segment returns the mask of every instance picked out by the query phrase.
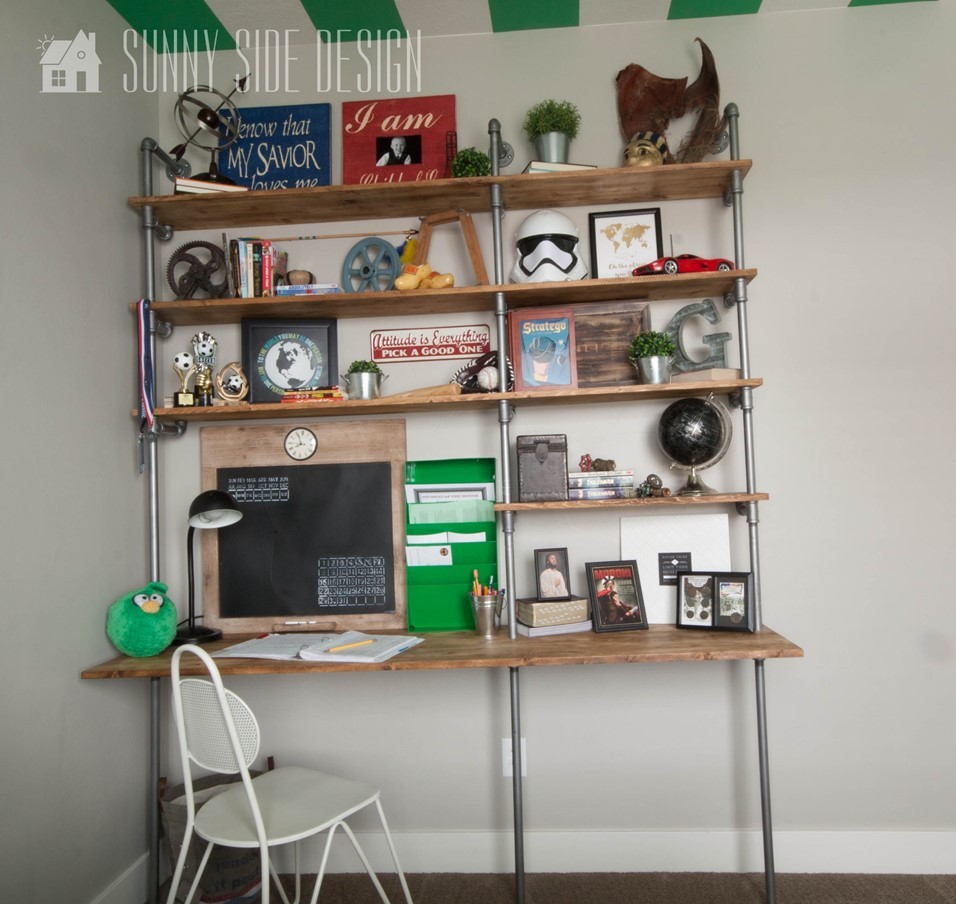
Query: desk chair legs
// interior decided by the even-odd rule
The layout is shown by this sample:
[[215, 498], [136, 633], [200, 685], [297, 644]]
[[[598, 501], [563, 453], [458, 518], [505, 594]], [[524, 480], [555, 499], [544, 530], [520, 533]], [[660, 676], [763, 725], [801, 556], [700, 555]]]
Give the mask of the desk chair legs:
[[[374, 870], [346, 819], [374, 803], [407, 903], [413, 902], [387, 823], [376, 786], [296, 766], [279, 767], [252, 778], [248, 769], [261, 750], [258, 720], [242, 699], [225, 688], [215, 662], [202, 648], [184, 644], [174, 652], [171, 664], [174, 715], [177, 724], [187, 803], [185, 832], [166, 904], [175, 904], [193, 838], [203, 838], [207, 843], [184, 904], [192, 902], [214, 847], [260, 852], [261, 904], [269, 904], [273, 878], [283, 904], [290, 904], [269, 852], [274, 847], [295, 846], [295, 904], [301, 898], [300, 841], [327, 834], [311, 902], [317, 903], [335, 832], [341, 827], [356, 851], [383, 904], [391, 904]], [[192, 768], [239, 777], [197, 806]], [[184, 654], [196, 656], [207, 669], [208, 678], [180, 677], [180, 660]]]

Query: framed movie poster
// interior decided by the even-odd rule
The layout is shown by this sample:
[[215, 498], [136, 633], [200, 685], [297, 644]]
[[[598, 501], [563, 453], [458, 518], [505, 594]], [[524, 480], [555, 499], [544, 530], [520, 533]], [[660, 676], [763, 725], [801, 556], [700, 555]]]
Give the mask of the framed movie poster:
[[364, 100], [342, 103], [342, 132], [343, 184], [370, 184], [386, 182], [436, 180], [450, 175], [451, 158], [457, 146], [455, 102], [454, 94], [383, 100]]
[[250, 403], [281, 402], [285, 392], [330, 388], [337, 384], [337, 338], [336, 321], [331, 318], [296, 321], [268, 320], [242, 320], [242, 364], [250, 386], [248, 399]]
[[515, 370], [515, 389], [519, 391], [543, 388], [573, 388], [577, 386], [577, 371], [575, 341], [574, 316], [569, 309], [528, 308], [510, 312], [510, 351]]
[[588, 582], [594, 631], [599, 632], [644, 629], [648, 626], [636, 560], [587, 563], [585, 567]]

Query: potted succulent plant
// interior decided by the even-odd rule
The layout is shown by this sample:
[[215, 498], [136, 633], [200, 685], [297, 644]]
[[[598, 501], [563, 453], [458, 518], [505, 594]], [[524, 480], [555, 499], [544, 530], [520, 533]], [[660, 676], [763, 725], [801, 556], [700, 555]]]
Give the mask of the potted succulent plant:
[[491, 171], [490, 157], [484, 152], [474, 147], [460, 149], [452, 160], [451, 169], [453, 177], [468, 177], [489, 175]]
[[373, 399], [381, 397], [381, 384], [387, 377], [375, 362], [367, 360], [357, 359], [351, 363], [346, 374], [341, 377], [345, 382], [348, 399]]
[[676, 346], [671, 337], [666, 333], [654, 331], [644, 331], [634, 336], [628, 347], [628, 358], [639, 372], [643, 383], [670, 383], [672, 361]]
[[534, 105], [526, 112], [523, 124], [523, 129], [535, 148], [536, 159], [548, 162], [567, 163], [570, 141], [577, 136], [581, 122], [581, 115], [576, 105], [567, 100], [561, 101], [548, 99]]

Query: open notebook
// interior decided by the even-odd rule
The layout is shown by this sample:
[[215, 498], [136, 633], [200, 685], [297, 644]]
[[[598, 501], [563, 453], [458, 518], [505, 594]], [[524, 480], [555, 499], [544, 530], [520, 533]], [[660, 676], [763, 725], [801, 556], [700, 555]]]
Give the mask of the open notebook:
[[216, 658], [262, 658], [278, 660], [296, 660], [338, 662], [382, 662], [422, 642], [423, 638], [410, 635], [376, 635], [353, 631], [348, 631], [341, 633], [287, 634], [271, 634], [235, 644], [213, 654]]

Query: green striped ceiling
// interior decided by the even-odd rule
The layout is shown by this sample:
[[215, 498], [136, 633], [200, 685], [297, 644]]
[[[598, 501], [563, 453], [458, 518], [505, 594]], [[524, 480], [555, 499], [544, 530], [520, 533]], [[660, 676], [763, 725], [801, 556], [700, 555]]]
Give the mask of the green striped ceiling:
[[659, 20], [699, 18], [867, 6], [904, 2], [933, 2], [929, 0], [483, 0], [297, 0], [147, 0], [107, 0], [134, 30], [145, 35], [147, 42], [160, 52], [182, 50], [184, 40], [191, 43], [197, 34], [217, 49], [234, 48], [240, 31], [240, 45], [251, 46], [270, 30], [295, 32], [311, 42], [315, 31], [327, 42], [344, 42], [419, 33], [423, 36], [478, 34]]

